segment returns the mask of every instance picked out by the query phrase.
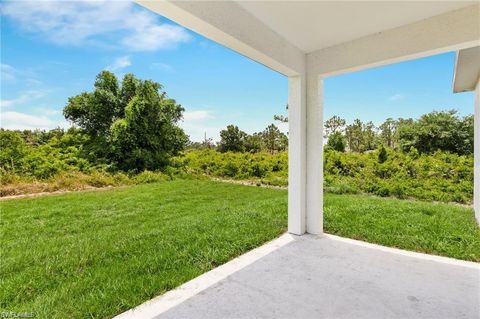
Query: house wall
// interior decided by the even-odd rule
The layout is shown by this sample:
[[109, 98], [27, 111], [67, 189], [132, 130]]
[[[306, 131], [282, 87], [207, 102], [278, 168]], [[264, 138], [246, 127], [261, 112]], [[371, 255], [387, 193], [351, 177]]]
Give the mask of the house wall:
[[474, 121], [474, 203], [475, 217], [480, 225], [480, 143], [480, 81], [480, 77], [477, 81], [475, 92]]

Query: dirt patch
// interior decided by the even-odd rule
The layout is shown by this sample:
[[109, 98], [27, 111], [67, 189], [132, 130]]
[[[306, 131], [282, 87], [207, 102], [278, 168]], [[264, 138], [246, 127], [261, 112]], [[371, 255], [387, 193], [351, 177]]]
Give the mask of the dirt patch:
[[247, 186], [251, 186], [268, 188], [277, 189], [281, 189], [285, 190], [289, 188], [286, 186], [277, 186], [265, 184], [259, 182], [246, 180], [238, 180], [224, 179], [212, 177], [211, 176], [210, 180], [220, 182], [235, 184]]
[[98, 187], [86, 186], [80, 189], [70, 190], [60, 190], [43, 192], [39, 192], [27, 194], [9, 195], [0, 197], [0, 201], [13, 199], [26, 198], [30, 198], [51, 195], [65, 194], [67, 193], [80, 192], [103, 191], [115, 189], [120, 188], [124, 188], [128, 186], [120, 186], [112, 187], [114, 186]]

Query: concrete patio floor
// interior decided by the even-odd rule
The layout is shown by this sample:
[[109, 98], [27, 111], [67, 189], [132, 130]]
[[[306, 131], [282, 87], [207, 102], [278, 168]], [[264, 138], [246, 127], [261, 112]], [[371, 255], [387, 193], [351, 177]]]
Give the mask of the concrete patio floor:
[[480, 318], [480, 266], [475, 263], [393, 249], [329, 235], [320, 237], [308, 235], [298, 237], [286, 234], [278, 239], [240, 257], [171, 291], [119, 316], [123, 318], [304, 318]]

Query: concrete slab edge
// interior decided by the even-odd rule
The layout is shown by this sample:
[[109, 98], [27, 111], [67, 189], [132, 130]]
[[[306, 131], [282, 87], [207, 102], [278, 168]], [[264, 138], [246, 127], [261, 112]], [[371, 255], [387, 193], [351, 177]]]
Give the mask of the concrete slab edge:
[[325, 234], [316, 237], [320, 238], [325, 237], [334, 240], [354, 245], [382, 251], [386, 252], [420, 259], [433, 261], [441, 263], [464, 267], [476, 269], [480, 271], [480, 263], [462, 260], [446, 257], [422, 253], [404, 250], [396, 248], [388, 247], [377, 244], [374, 244], [362, 241], [338, 236], [329, 234]]
[[117, 319], [144, 319], [153, 318], [181, 303], [229, 276], [263, 257], [295, 240], [295, 236], [287, 233], [282, 235], [278, 238], [246, 253], [214, 269], [195, 278], [176, 288], [150, 300], [115, 317]]

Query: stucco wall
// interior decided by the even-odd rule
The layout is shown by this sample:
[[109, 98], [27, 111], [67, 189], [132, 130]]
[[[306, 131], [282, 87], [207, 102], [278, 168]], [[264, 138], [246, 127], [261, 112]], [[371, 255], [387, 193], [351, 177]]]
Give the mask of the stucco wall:
[[476, 85], [475, 94], [475, 108], [474, 138], [474, 158], [474, 202], [475, 216], [480, 225], [480, 143], [480, 82], [480, 78], [479, 78]]

